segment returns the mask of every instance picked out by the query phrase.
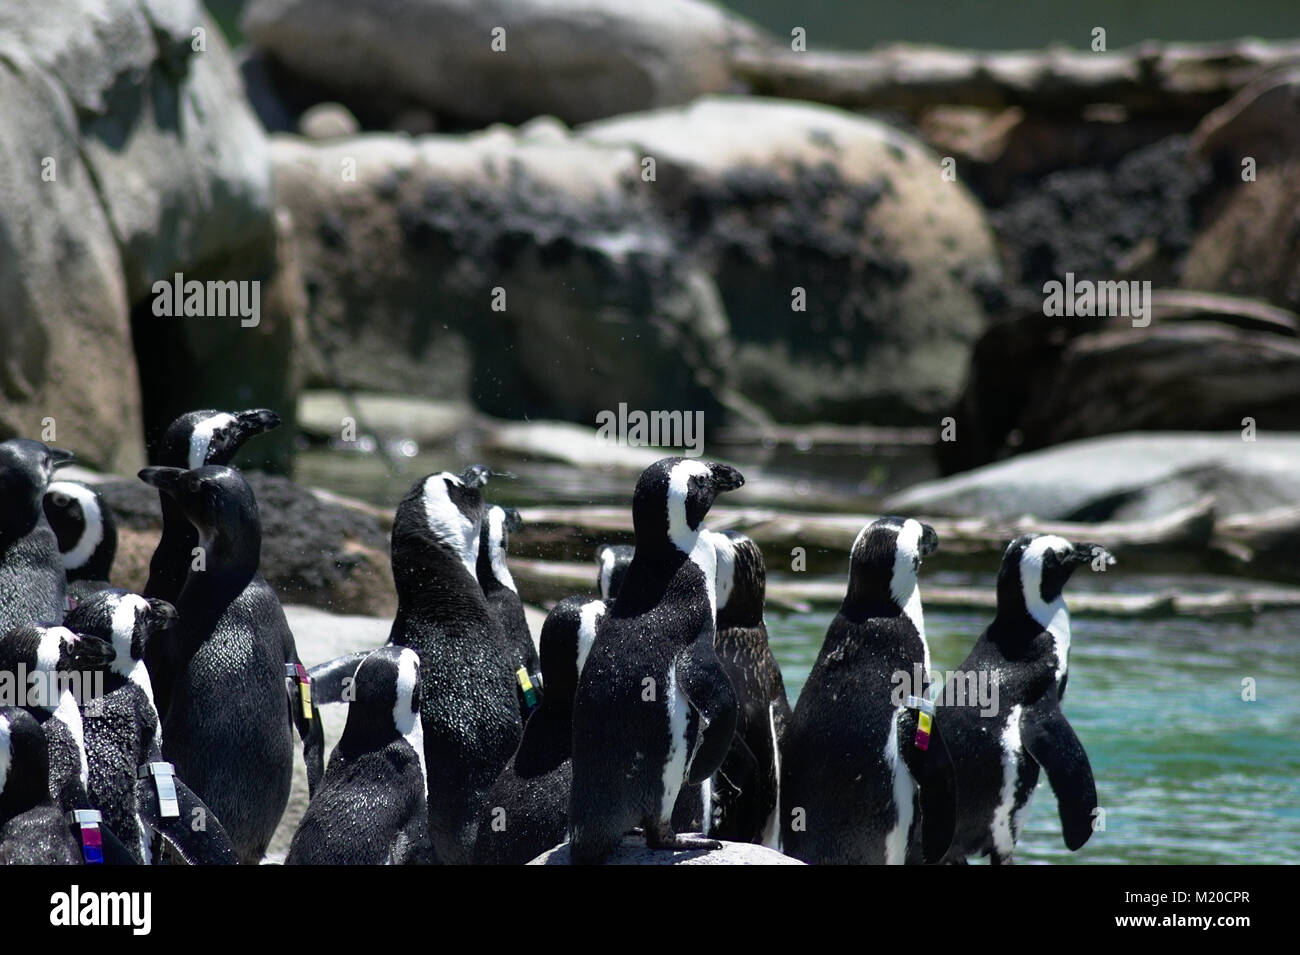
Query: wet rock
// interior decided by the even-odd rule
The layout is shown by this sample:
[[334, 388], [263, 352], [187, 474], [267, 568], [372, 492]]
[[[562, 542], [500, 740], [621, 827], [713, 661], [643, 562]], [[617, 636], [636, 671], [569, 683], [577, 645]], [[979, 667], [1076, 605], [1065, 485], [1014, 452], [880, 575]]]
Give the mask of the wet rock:
[[424, 106], [467, 126], [482, 126], [495, 121], [520, 122], [539, 115], [553, 115], [571, 123], [687, 101], [701, 95], [732, 87], [731, 58], [736, 49], [763, 45], [766, 41], [755, 27], [713, 5], [695, 0], [661, 0], [653, 6], [607, 0], [513, 0], [508, 4], [463, 0], [398, 0], [379, 6], [342, 0], [250, 0], [242, 24], [252, 44], [298, 80], [315, 85], [321, 98], [339, 99], [365, 120], [368, 128], [387, 127], [393, 116], [412, 104]]
[[980, 207], [960, 183], [944, 180], [938, 159], [908, 136], [878, 122], [835, 109], [785, 101], [710, 96], [687, 107], [622, 117], [589, 125], [577, 131], [587, 141], [632, 149], [655, 166], [655, 179], [637, 186], [673, 225], [677, 242], [714, 275], [733, 328], [739, 391], [781, 421], [826, 420], [901, 424], [929, 422], [955, 398], [972, 344], [985, 325], [985, 309], [997, 300], [1000, 278], [992, 235]]
[[[613, 853], [606, 863], [612, 865], [803, 865], [801, 861], [765, 847], [746, 843], [724, 842], [719, 850], [676, 851], [648, 849], [642, 837], [630, 836], [625, 838], [622, 846]], [[528, 865], [570, 865], [569, 844], [566, 842], [536, 858]]]

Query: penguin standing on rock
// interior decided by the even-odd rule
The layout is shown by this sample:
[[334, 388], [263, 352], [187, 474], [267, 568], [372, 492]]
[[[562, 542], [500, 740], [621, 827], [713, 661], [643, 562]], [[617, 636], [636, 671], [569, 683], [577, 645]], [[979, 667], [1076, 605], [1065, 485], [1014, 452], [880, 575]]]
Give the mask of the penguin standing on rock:
[[183, 557], [188, 576], [177, 602], [178, 626], [164, 638], [151, 641], [148, 650], [149, 672], [162, 718], [163, 752], [180, 776], [221, 820], [243, 863], [259, 862], [288, 803], [292, 775], [294, 725], [303, 739], [309, 787], [313, 792], [323, 772], [323, 733], [288, 624], [278, 598], [260, 574], [261, 527], [256, 500], [240, 472], [227, 467], [205, 466], [190, 470], [166, 467], [145, 468], [139, 477], [171, 498], [196, 530], [200, 551]]
[[73, 461], [71, 452], [26, 439], [12, 439], [0, 443], [0, 636], [15, 626], [37, 623], [58, 623], [62, 621], [66, 600], [66, 579], [55, 535], [45, 516], [42, 502], [55, 470]]
[[674, 805], [683, 786], [702, 784], [720, 767], [736, 728], [736, 696], [714, 650], [716, 551], [701, 533], [703, 521], [718, 494], [741, 487], [744, 477], [732, 467], [681, 458], [666, 458], [650, 466], [640, 475], [632, 501], [636, 551], [613, 606], [602, 618], [578, 682], [573, 715], [573, 783], [570, 811], [572, 857], [579, 863], [603, 861], [631, 828], [641, 825], [650, 848], [679, 849], [718, 848], [717, 841], [675, 834], [672, 823]]
[[955, 834], [946, 862], [963, 863], [971, 856], [987, 855], [993, 864], [1010, 864], [1028, 804], [1043, 769], [1056, 796], [1065, 845], [1074, 852], [1090, 839], [1097, 800], [1095, 783], [1086, 752], [1060, 708], [1067, 681], [1071, 632], [1063, 588], [1076, 569], [1087, 564], [1101, 571], [1116, 561], [1102, 546], [1089, 543], [1074, 544], [1059, 536], [1027, 534], [1016, 539], [1007, 547], [997, 578], [997, 613], [957, 672], [995, 683], [998, 703], [990, 710], [968, 700], [945, 709], [942, 716], [961, 796]]
[[480, 821], [474, 857], [475, 864], [524, 864], [565, 840], [572, 781], [572, 707], [579, 674], [595, 639], [596, 625], [607, 609], [605, 602], [584, 597], [570, 597], [558, 602], [548, 615], [541, 631], [541, 665], [547, 691], [539, 707], [528, 720], [520, 745], [488, 793]]
[[490, 610], [499, 622], [512, 649], [519, 689], [518, 693], [522, 717], [525, 721], [538, 704], [543, 686], [537, 648], [528, 625], [523, 605], [506, 561], [508, 535], [523, 527], [517, 509], [491, 505], [486, 508], [482, 524], [476, 570], [477, 576]]
[[42, 728], [32, 716], [17, 706], [0, 707], [0, 864], [59, 865], [74, 865], [83, 863], [82, 849], [68, 827], [63, 811], [50, 796], [47, 785], [49, 773], [47, 740]]
[[865, 526], [851, 548], [848, 590], [801, 694], [782, 745], [782, 850], [806, 862], [822, 864], [896, 864], [940, 861], [952, 839], [956, 798], [952, 766], [940, 727], [946, 731], [946, 713], [935, 714], [929, 691], [930, 662], [917, 579], [920, 562], [938, 547], [935, 530], [914, 520], [886, 517]]
[[[273, 429], [281, 424], [279, 416], [269, 409], [252, 409], [231, 413], [208, 409], [189, 412], [177, 418], [167, 429], [159, 446], [156, 465], [190, 470], [209, 465], [227, 466], [248, 438]], [[161, 492], [162, 534], [150, 564], [149, 578], [144, 589], [144, 596], [166, 600], [175, 605], [186, 580], [194, 549], [199, 543], [198, 534], [173, 497]]]
[[110, 574], [117, 548], [117, 526], [111, 510], [98, 492], [86, 484], [70, 481], [57, 481], [50, 484], [44, 496], [43, 507], [47, 519], [55, 534], [68, 585], [68, 596], [74, 601], [109, 587]]
[[407, 864], [421, 859], [428, 847], [427, 775], [424, 764], [424, 746], [420, 715], [420, 660], [412, 649], [390, 645], [379, 648], [363, 658], [355, 673], [345, 729], [329, 760], [327, 771], [291, 842], [285, 864]]

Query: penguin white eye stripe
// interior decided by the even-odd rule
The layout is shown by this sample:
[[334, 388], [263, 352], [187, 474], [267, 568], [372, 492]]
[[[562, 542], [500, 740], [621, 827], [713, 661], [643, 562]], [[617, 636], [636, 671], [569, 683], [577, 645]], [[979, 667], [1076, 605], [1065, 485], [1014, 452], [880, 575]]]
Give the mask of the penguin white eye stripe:
[[191, 470], [205, 465], [212, 441], [217, 432], [237, 423], [237, 418], [227, 413], [221, 413], [199, 422], [195, 425], [190, 437], [188, 466]]
[[36, 669], [47, 672], [54, 671], [58, 665], [64, 643], [76, 643], [78, 638], [68, 629], [61, 627], [50, 627], [45, 630], [40, 640], [37, 651]]
[[104, 532], [103, 517], [97, 497], [91, 489], [71, 482], [54, 482], [48, 488], [47, 495], [54, 494], [77, 500], [81, 507], [84, 525], [81, 535], [73, 547], [61, 555], [64, 568], [71, 570], [79, 569], [87, 563], [103, 540]]
[[477, 578], [476, 569], [478, 545], [477, 530], [473, 521], [466, 517], [452, 501], [448, 493], [447, 483], [464, 486], [460, 479], [447, 472], [431, 475], [425, 482], [423, 497], [427, 525], [435, 538], [454, 549], [472, 577]]
[[696, 529], [690, 528], [687, 520], [686, 505], [690, 491], [690, 478], [695, 477], [708, 477], [712, 474], [704, 464], [693, 460], [686, 460], [675, 464], [670, 471], [667, 501], [670, 539], [683, 551], [689, 553], [694, 543]]

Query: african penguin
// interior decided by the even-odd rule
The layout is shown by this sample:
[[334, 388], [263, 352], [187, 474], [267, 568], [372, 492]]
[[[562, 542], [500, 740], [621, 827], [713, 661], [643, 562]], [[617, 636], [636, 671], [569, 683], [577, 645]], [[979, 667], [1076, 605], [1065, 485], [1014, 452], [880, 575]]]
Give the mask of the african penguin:
[[541, 631], [541, 665], [547, 693], [526, 724], [520, 745], [488, 793], [480, 820], [474, 856], [474, 864], [524, 864], [565, 840], [572, 779], [572, 707], [578, 676], [595, 639], [597, 623], [607, 610], [605, 602], [585, 597], [569, 597], [558, 602], [548, 615]]
[[957, 672], [996, 683], [996, 707], [986, 707], [968, 698], [950, 703], [940, 715], [957, 775], [960, 798], [955, 834], [946, 862], [964, 862], [968, 857], [987, 855], [994, 864], [1011, 863], [1027, 807], [1043, 768], [1056, 796], [1065, 844], [1073, 852], [1089, 840], [1097, 801], [1095, 784], [1086, 752], [1060, 708], [1066, 683], [1071, 625], [1062, 590], [1074, 571], [1087, 563], [1101, 570], [1115, 561], [1103, 547], [1088, 543], [1074, 544], [1058, 536], [1029, 534], [1010, 542], [997, 575], [997, 613]]
[[61, 622], [66, 604], [66, 579], [57, 541], [43, 510], [42, 500], [56, 469], [72, 462], [71, 452], [26, 439], [12, 439], [0, 443], [0, 634], [24, 624]]
[[519, 675], [517, 692], [522, 717], [525, 721], [537, 704], [543, 688], [537, 648], [528, 625], [523, 605], [506, 561], [508, 536], [523, 526], [517, 510], [489, 504], [484, 511], [476, 569], [477, 577], [491, 612], [498, 621], [512, 650], [516, 672], [522, 668], [525, 674]]
[[[252, 409], [230, 413], [208, 409], [189, 412], [175, 419], [166, 430], [158, 448], [156, 465], [190, 470], [207, 465], [228, 465], [248, 438], [276, 428], [281, 423], [279, 416], [269, 409]], [[175, 605], [185, 582], [193, 551], [199, 542], [197, 533], [173, 498], [166, 493], [160, 493], [162, 516], [162, 534], [150, 564], [149, 578], [144, 589], [144, 596], [162, 599]]]
[[57, 481], [50, 484], [43, 498], [43, 508], [47, 519], [55, 534], [68, 584], [68, 596], [74, 601], [109, 586], [110, 575], [117, 548], [117, 527], [111, 509], [95, 489], [79, 482]]
[[517, 746], [522, 733], [514, 650], [491, 610], [476, 577], [484, 505], [479, 487], [445, 471], [419, 480], [398, 505], [392, 531], [392, 565], [399, 605], [389, 642], [416, 650], [421, 662], [421, 716], [428, 781], [429, 834], [437, 861], [443, 864], [468, 864], [473, 850], [484, 797]]
[[303, 740], [309, 787], [313, 792], [323, 772], [323, 736], [318, 713], [298, 675], [305, 674], [279, 600], [259, 572], [262, 530], [256, 501], [244, 477], [232, 468], [209, 465], [190, 470], [157, 466], [140, 471], [140, 478], [172, 499], [195, 528], [200, 549], [196, 557], [184, 556], [187, 579], [175, 606], [180, 620], [174, 630], [148, 644], [145, 657], [162, 721], [163, 753], [178, 775], [219, 818], [243, 863], [259, 862], [288, 803], [292, 775], [294, 726]]
[[632, 499], [636, 551], [612, 608], [600, 619], [595, 640], [579, 678], [573, 713], [573, 783], [570, 807], [570, 832], [573, 857], [579, 863], [602, 861], [631, 827], [642, 826], [650, 848], [682, 849], [717, 848], [717, 841], [674, 834], [672, 813], [682, 786], [702, 784], [721, 766], [736, 727], [736, 696], [714, 651], [716, 554], [711, 543], [699, 531], [716, 495], [742, 486], [744, 477], [732, 467], [682, 458], [665, 458], [648, 467], [640, 476]]
[[[88, 759], [88, 790], [91, 802], [103, 813], [104, 822], [121, 839], [136, 862], [147, 864], [154, 862], [154, 832], [162, 836], [191, 864], [234, 864], [238, 859], [217, 816], [174, 774], [162, 783], [164, 795], [168, 786], [176, 792], [175, 809], [159, 807], [157, 774], [139, 774], [143, 766], [163, 762], [161, 725], [154, 703], [152, 685], [142, 656], [149, 640], [176, 625], [177, 613], [166, 601], [144, 598], [119, 589], [106, 589], [88, 596], [69, 612], [64, 623], [79, 634], [97, 637], [112, 645], [114, 657], [104, 678], [104, 694], [83, 706], [85, 748]], [[190, 824], [201, 817], [202, 828]]]
[[764, 616], [766, 570], [761, 551], [753, 540], [736, 531], [705, 532], [717, 554], [717, 630], [714, 643], [718, 658], [736, 693], [738, 705], [736, 737], [721, 768], [714, 776], [709, 793], [711, 815], [707, 832], [723, 840], [763, 843], [775, 849], [778, 841], [778, 803], [780, 742], [791, 716], [782, 675], [770, 648]]
[[635, 548], [631, 545], [603, 544], [596, 549], [596, 560], [598, 567], [598, 585], [602, 600], [610, 603], [616, 597], [634, 553]]
[[[896, 864], [940, 861], [951, 841], [956, 796], [951, 765], [940, 730], [945, 714], [935, 717], [929, 700], [930, 664], [917, 577], [922, 560], [939, 545], [933, 528], [914, 520], [886, 516], [863, 528], [851, 548], [848, 589], [798, 700], [782, 745], [781, 819], [783, 852], [807, 862], [826, 864]], [[913, 702], [920, 700], [927, 704], [928, 732]], [[912, 686], [919, 672], [921, 686]]]
[[48, 743], [42, 728], [32, 716], [18, 706], [0, 706], [0, 864], [73, 865], [83, 863], [82, 849], [69, 828], [62, 809], [51, 797], [48, 788]]
[[286, 859], [287, 865], [326, 864], [406, 864], [425, 860], [428, 847], [427, 773], [424, 764], [424, 745], [420, 715], [420, 658], [410, 648], [388, 645], [367, 654], [355, 671], [345, 728], [330, 758], [326, 773], [294, 835]]

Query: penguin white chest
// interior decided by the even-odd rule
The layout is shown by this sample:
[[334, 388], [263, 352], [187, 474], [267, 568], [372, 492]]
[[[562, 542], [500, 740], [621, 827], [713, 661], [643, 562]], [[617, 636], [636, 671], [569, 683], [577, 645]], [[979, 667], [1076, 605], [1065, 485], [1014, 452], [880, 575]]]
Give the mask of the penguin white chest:
[[663, 800], [660, 811], [660, 818], [670, 822], [677, 797], [685, 779], [691, 747], [687, 736], [689, 724], [689, 703], [680, 687], [677, 671], [677, 662], [674, 658], [669, 667], [664, 695], [667, 711], [669, 739], [662, 780], [663, 784]]

